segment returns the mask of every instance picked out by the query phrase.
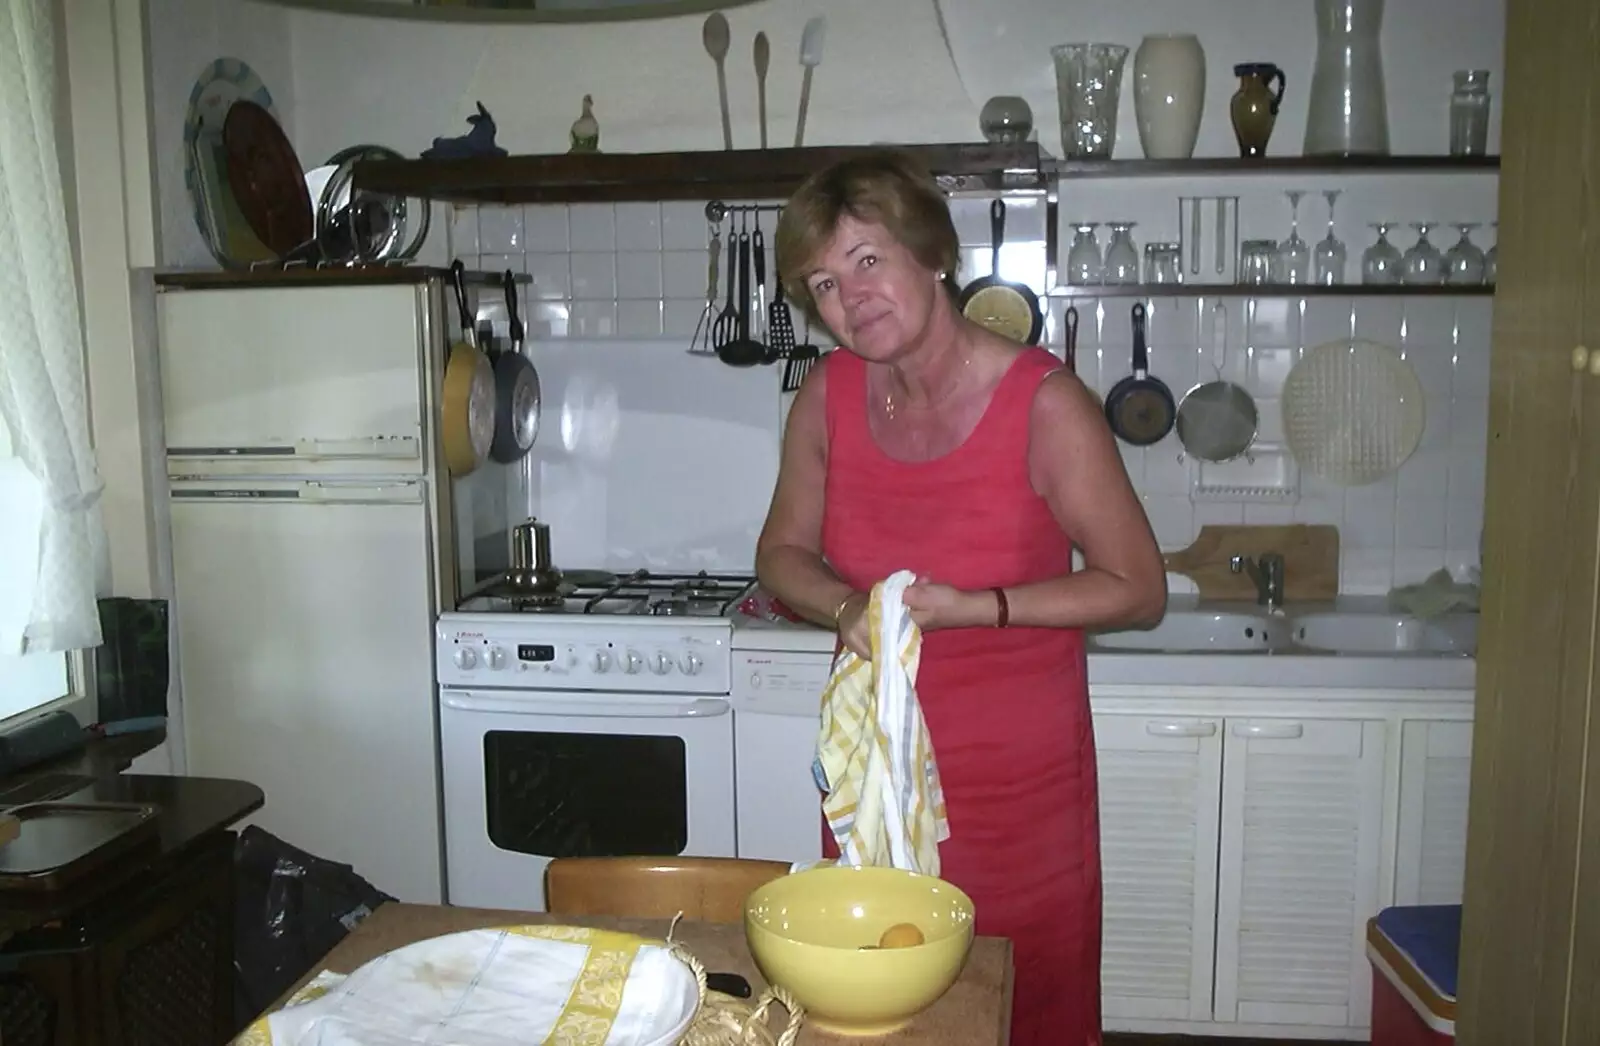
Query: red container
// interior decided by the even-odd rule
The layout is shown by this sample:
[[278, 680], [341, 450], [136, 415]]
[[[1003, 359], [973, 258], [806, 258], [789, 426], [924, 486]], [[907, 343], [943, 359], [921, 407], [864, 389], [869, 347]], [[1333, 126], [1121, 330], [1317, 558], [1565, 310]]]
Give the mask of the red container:
[[1453, 1046], [1461, 906], [1455, 905], [1387, 908], [1367, 924], [1367, 954], [1373, 969], [1372, 1046]]

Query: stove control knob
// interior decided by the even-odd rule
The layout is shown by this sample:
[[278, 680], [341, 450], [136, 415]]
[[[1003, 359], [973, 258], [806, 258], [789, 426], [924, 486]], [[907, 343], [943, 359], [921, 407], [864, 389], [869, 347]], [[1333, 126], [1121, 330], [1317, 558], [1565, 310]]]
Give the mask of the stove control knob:
[[498, 671], [506, 668], [506, 655], [503, 649], [496, 647], [490, 647], [486, 652], [486, 663], [489, 670]]
[[651, 660], [650, 665], [651, 671], [658, 675], [665, 675], [671, 671], [675, 663], [670, 654], [663, 652], [657, 652]]
[[679, 661], [680, 670], [686, 675], [692, 676], [698, 674], [703, 664], [702, 658], [698, 654], [691, 652], [685, 652]]
[[634, 674], [638, 672], [644, 665], [644, 659], [640, 654], [633, 650], [629, 650], [625, 653], [622, 666], [626, 674]]
[[594, 672], [601, 674], [607, 673], [611, 665], [611, 656], [608, 651], [602, 649], [596, 650], [591, 660], [591, 665]]
[[459, 647], [454, 654], [453, 661], [458, 668], [464, 670], [471, 670], [477, 666], [478, 658], [476, 651], [470, 647]]

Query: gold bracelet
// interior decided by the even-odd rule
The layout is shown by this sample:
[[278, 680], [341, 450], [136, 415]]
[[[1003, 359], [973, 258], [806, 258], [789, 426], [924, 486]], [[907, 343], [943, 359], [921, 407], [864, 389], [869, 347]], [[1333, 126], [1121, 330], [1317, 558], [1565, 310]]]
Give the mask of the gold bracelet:
[[858, 594], [852, 591], [837, 606], [833, 614], [833, 619], [836, 626], [840, 624], [841, 617], [843, 612], [852, 599]]

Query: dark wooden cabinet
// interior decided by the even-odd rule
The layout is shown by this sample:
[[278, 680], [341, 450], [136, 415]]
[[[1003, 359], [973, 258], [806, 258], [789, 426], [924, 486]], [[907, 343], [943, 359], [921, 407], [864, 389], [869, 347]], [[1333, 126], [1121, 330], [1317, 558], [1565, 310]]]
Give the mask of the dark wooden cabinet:
[[222, 1046], [235, 1032], [233, 966], [233, 833], [219, 831], [165, 860], [58, 922], [18, 935], [0, 953], [0, 1041], [7, 1046]]

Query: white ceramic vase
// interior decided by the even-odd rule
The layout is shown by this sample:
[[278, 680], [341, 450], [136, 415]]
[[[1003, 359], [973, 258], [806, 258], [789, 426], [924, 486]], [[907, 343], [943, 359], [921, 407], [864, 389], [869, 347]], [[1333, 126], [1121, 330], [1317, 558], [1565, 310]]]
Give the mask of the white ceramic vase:
[[1193, 156], [1203, 111], [1206, 81], [1205, 55], [1197, 37], [1191, 34], [1146, 35], [1137, 49], [1134, 60], [1134, 97], [1137, 125], [1144, 154], [1149, 159], [1187, 159]]

